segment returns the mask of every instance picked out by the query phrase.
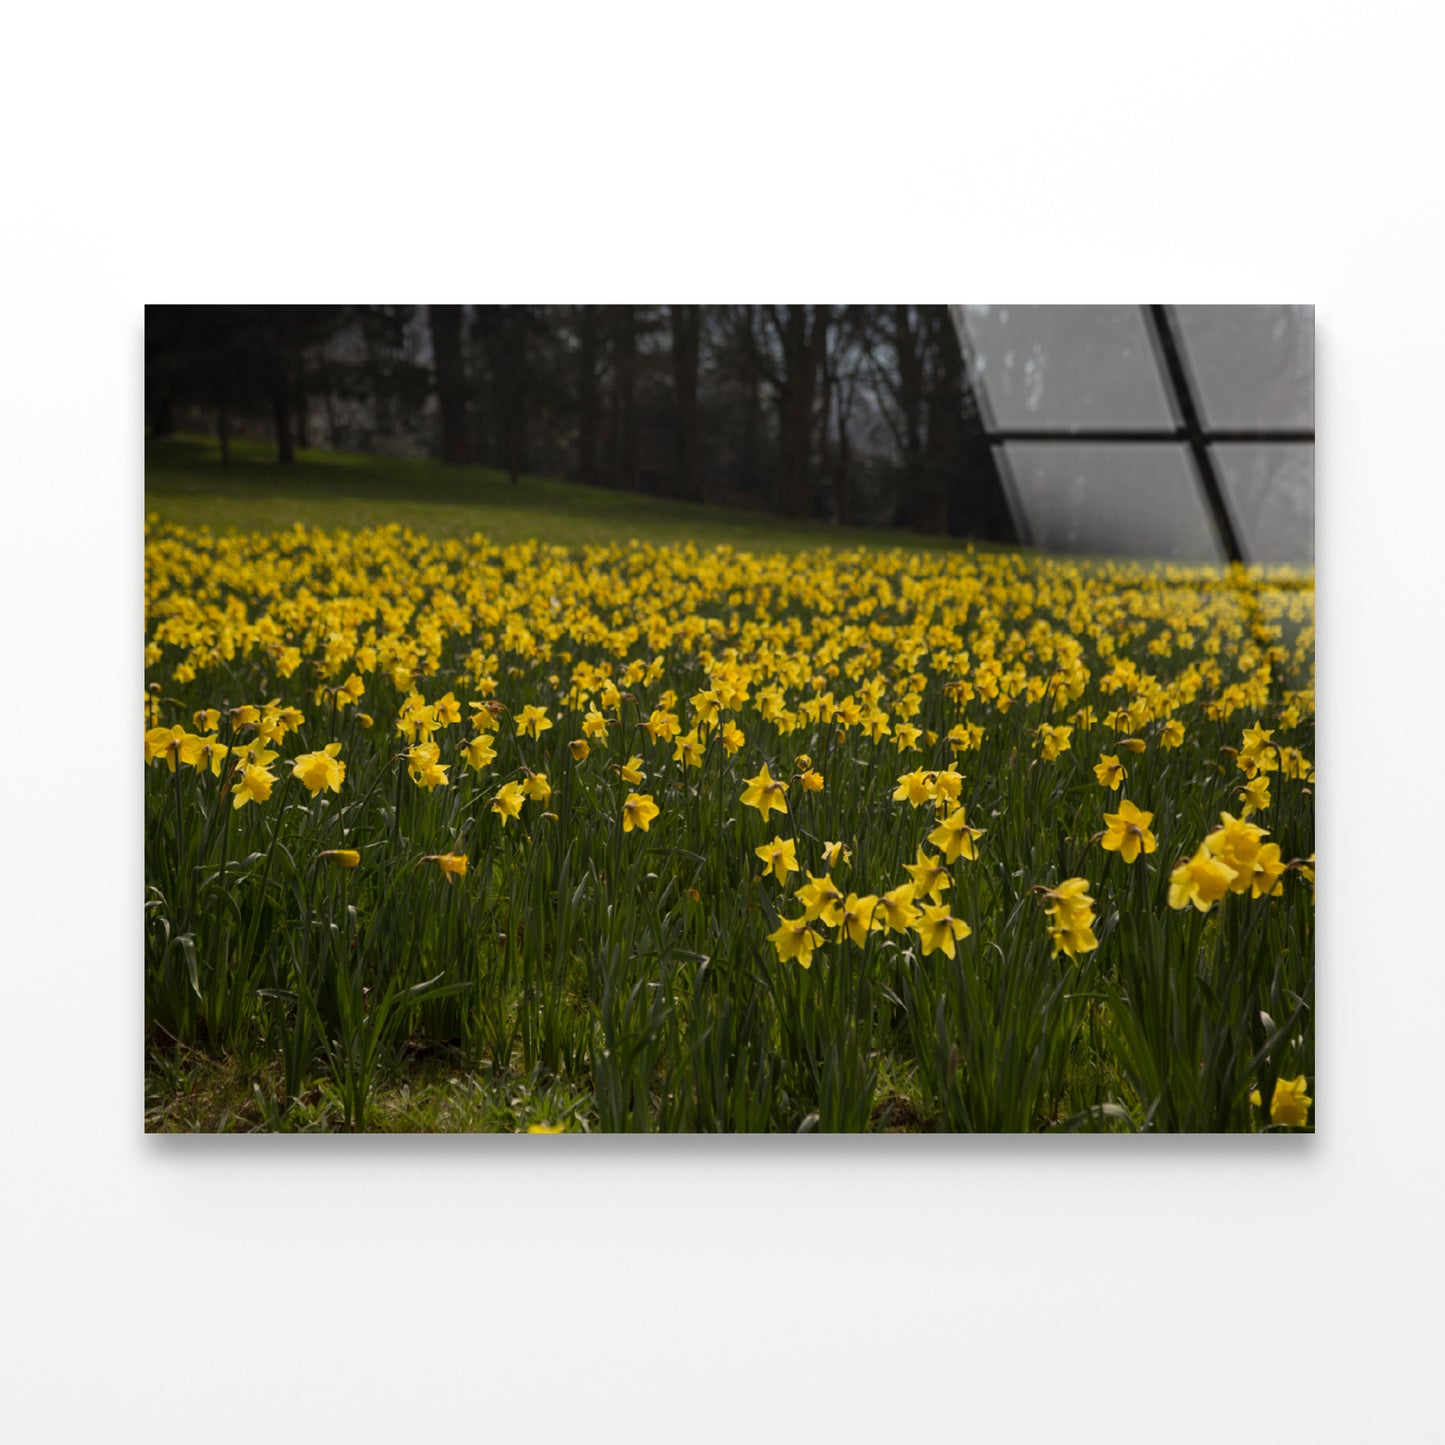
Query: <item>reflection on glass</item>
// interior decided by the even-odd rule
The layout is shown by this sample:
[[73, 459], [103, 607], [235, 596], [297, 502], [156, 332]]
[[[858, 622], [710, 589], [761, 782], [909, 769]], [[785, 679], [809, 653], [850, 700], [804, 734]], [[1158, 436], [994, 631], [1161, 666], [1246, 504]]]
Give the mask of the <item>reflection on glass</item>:
[[1221, 483], [1247, 562], [1314, 566], [1314, 461], [1312, 445], [1219, 444], [1214, 450]]
[[1222, 561], [1222, 552], [1185, 447], [1168, 443], [1079, 444], [1067, 443], [1009, 443], [1002, 449], [1017, 500], [1033, 544], [1051, 550], [1202, 562]]
[[1200, 398], [1206, 427], [1228, 429], [1262, 428], [1311, 430], [1314, 424], [1314, 315], [1312, 306], [1257, 305], [1249, 306], [1174, 306], [1189, 370]]
[[1002, 430], [1088, 427], [1120, 429], [1170, 429], [1177, 423], [1161, 379], [1155, 352], [1138, 306], [966, 306], [961, 309], [973, 364], [995, 427]]

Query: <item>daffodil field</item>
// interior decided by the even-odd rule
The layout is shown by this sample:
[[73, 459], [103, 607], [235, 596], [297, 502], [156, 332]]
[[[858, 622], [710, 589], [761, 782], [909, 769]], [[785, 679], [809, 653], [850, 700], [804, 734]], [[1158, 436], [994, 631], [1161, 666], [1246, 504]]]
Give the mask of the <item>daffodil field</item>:
[[1013, 553], [817, 549], [778, 555], [719, 547], [434, 541], [402, 528], [239, 535], [148, 524], [146, 538], [145, 1021], [152, 1093], [187, 1059], [242, 1058], [254, 1079], [250, 1128], [386, 1128], [380, 1103], [428, 1068], [501, 1101], [486, 1128], [610, 1131], [1283, 1131], [1314, 1126], [1313, 576], [1296, 572], [1086, 563]]

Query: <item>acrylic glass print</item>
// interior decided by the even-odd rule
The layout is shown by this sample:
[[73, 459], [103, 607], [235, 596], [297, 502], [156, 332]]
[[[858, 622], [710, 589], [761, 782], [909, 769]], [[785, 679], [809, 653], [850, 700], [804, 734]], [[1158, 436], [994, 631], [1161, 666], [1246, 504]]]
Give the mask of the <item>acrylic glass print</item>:
[[585, 1131], [1276, 1132], [1314, 1129], [1313, 309], [1306, 306], [773, 306], [457, 307], [150, 307], [145, 565], [145, 980], [147, 1129], [581, 1132]]

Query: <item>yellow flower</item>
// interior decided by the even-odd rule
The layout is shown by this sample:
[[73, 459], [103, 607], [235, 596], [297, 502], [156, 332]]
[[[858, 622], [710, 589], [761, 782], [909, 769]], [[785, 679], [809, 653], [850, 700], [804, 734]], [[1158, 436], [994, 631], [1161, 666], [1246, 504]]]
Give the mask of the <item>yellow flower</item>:
[[787, 783], [772, 778], [765, 763], [756, 777], [745, 779], [747, 786], [740, 799], [743, 804], [757, 809], [765, 819], [773, 809], [786, 813], [787, 807], [782, 798], [787, 789]]
[[922, 730], [917, 726], [907, 723], [900, 723], [895, 732], [896, 748], [899, 753], [916, 750], [918, 741], [922, 734]]
[[194, 765], [199, 772], [209, 769], [214, 776], [220, 776], [224, 760], [231, 751], [228, 747], [219, 743], [212, 736], [207, 736], [202, 742]]
[[1201, 846], [1191, 860], [1176, 867], [1171, 874], [1168, 901], [1170, 908], [1181, 909], [1191, 904], [1200, 912], [1205, 912], [1226, 893], [1239, 875], [1235, 870], [1210, 853], [1208, 848]]
[[844, 901], [844, 896], [827, 874], [818, 877], [808, 873], [808, 883], [798, 890], [798, 900], [805, 908], [805, 919], [821, 918], [826, 926], [837, 926], [837, 909]]
[[1101, 754], [1101, 761], [1093, 768], [1099, 784], [1117, 791], [1128, 775], [1117, 755]]
[[146, 763], [163, 756], [171, 773], [175, 773], [178, 762], [193, 766], [198, 765], [205, 740], [199, 736], [188, 732], [177, 724], [171, 728], [158, 728], [148, 731], [145, 736]]
[[[1307, 1085], [1307, 1076], [1301, 1075], [1293, 1080], [1277, 1079], [1270, 1104], [1271, 1123], [1291, 1127], [1305, 1127], [1308, 1122], [1309, 1108], [1314, 1099], [1305, 1092]], [[1257, 1089], [1250, 1092], [1250, 1102], [1257, 1107], [1262, 1107], [1261, 1093]]]
[[808, 770], [801, 775], [800, 784], [805, 792], [814, 792], [821, 791], [824, 787], [824, 779], [822, 774], [815, 770]]
[[730, 719], [723, 727], [720, 734], [726, 755], [731, 756], [735, 755], [745, 743], [745, 737], [743, 731]]
[[986, 830], [971, 827], [966, 823], [965, 810], [959, 809], [942, 820], [936, 828], [928, 834], [927, 841], [943, 850], [945, 862], [952, 865], [960, 856], [970, 860], [976, 860], [975, 840], [983, 835]]
[[851, 851], [841, 841], [835, 842], [828, 842], [824, 841], [822, 851], [825, 863], [830, 871], [834, 868], [851, 861]]
[[500, 817], [504, 828], [509, 820], [520, 816], [524, 800], [524, 796], [521, 785], [514, 780], [502, 786], [491, 802], [490, 809]]
[[427, 861], [434, 861], [445, 876], [449, 885], [453, 882], [455, 877], [464, 877], [467, 871], [468, 859], [466, 855], [458, 854], [446, 854], [444, 855], [428, 855]]
[[641, 795], [632, 792], [624, 801], [622, 813], [622, 826], [625, 833], [637, 828], [645, 832], [649, 831], [651, 821], [659, 815], [660, 810], [650, 795]]
[[623, 780], [635, 786], [643, 781], [645, 774], [642, 757], [633, 755], [625, 765], [619, 765], [617, 769]]
[[781, 919], [779, 928], [767, 937], [774, 945], [780, 961], [794, 960], [806, 970], [811, 964], [813, 951], [822, 944], [822, 937], [808, 926], [810, 920], [805, 916], [794, 920]]
[[569, 751], [574, 760], [578, 762], [584, 761], [589, 755], [591, 749], [588, 742], [584, 737], [570, 741], [568, 745]]
[[776, 835], [771, 843], [758, 846], [754, 851], [764, 864], [764, 874], [771, 871], [779, 882], [785, 881], [787, 873], [800, 871], [796, 859], [796, 845], [794, 839], [784, 839]]
[[1141, 851], [1146, 854], [1154, 853], [1157, 846], [1156, 836], [1149, 830], [1154, 814], [1139, 809], [1127, 799], [1121, 801], [1117, 814], [1104, 814], [1106, 829], [1101, 846], [1107, 851], [1118, 851], [1126, 864], [1131, 864], [1137, 860]]
[[527, 1127], [527, 1134], [545, 1135], [562, 1134], [566, 1132], [564, 1125], [541, 1122], [534, 1122]]
[[677, 738], [674, 755], [674, 761], [682, 764], [686, 767], [701, 767], [704, 755], [704, 747], [699, 738], [697, 728]]
[[1185, 729], [1182, 723], [1172, 718], [1165, 722], [1159, 733], [1159, 741], [1162, 748], [1169, 749], [1175, 749], [1182, 745], [1185, 737]]
[[1279, 846], [1273, 842], [1261, 845], [1253, 860], [1253, 867], [1249, 877], [1251, 894], [1256, 899], [1267, 895], [1280, 897], [1283, 893], [1282, 877], [1288, 865], [1282, 860]]
[[449, 726], [461, 722], [461, 705], [451, 691], [434, 704], [434, 711], [436, 722], [441, 726]]
[[528, 776], [522, 783], [522, 790], [529, 799], [540, 802], [544, 805], [549, 801], [553, 790], [545, 773], [536, 773]]
[[1224, 826], [1207, 835], [1203, 847], [1235, 873], [1229, 884], [1231, 891], [1242, 893], [1248, 891], [1257, 853], [1268, 831], [1246, 821], [1236, 819], [1224, 812], [1220, 817]]
[[348, 849], [324, 850], [316, 856], [320, 859], [330, 860], [347, 869], [355, 869], [360, 863], [360, 854], [358, 850]]
[[1244, 812], [1246, 817], [1254, 812], [1266, 810], [1272, 802], [1268, 777], [1264, 772], [1257, 772], [1255, 776], [1242, 788], [1237, 791], [1237, 795], [1245, 804]]
[[1080, 953], [1092, 951], [1099, 946], [1092, 929], [1095, 899], [1088, 893], [1088, 879], [1073, 876], [1044, 891], [1045, 911], [1051, 918], [1049, 928], [1054, 958], [1061, 952], [1075, 960]]
[[218, 730], [221, 716], [219, 710], [213, 708], [198, 710], [193, 714], [193, 724], [199, 733], [213, 733]]
[[839, 930], [839, 942], [845, 933], [860, 948], [866, 940], [867, 934], [876, 926], [873, 920], [879, 901], [875, 895], [858, 895], [851, 892], [841, 905], [837, 905], [835, 923]]
[[1125, 737], [1117, 740], [1116, 746], [1128, 750], [1137, 755], [1142, 754], [1147, 750], [1147, 744], [1144, 739], [1136, 737]]
[[678, 735], [681, 731], [680, 719], [674, 714], [661, 708], [656, 708], [642, 725], [655, 742], [665, 742]]
[[269, 799], [276, 778], [266, 767], [247, 764], [232, 787], [233, 809], [239, 809], [249, 802], [262, 802]]
[[583, 732], [589, 738], [605, 743], [607, 732], [607, 723], [603, 714], [594, 707], [585, 714], [583, 722]]
[[935, 904], [942, 904], [942, 893], [951, 887], [951, 880], [944, 864], [940, 859], [928, 856], [920, 845], [916, 853], [916, 863], [905, 865], [905, 870], [911, 875], [915, 897], [920, 899], [925, 896], [931, 897]]
[[428, 741], [413, 745], [407, 752], [409, 774], [415, 783], [429, 792], [448, 781], [448, 770], [450, 765], [439, 764], [439, 748], [436, 743]]
[[947, 905], [940, 905], [922, 908], [920, 919], [915, 926], [919, 936], [924, 955], [928, 956], [940, 948], [950, 959], [956, 956], [955, 941], [969, 936], [972, 930], [967, 923], [953, 917]]
[[1052, 726], [1048, 724], [1041, 724], [1038, 730], [1042, 761], [1054, 761], [1062, 751], [1070, 750], [1071, 745], [1070, 740], [1073, 729], [1070, 725]]
[[915, 903], [915, 886], [910, 883], [901, 885], [879, 897], [876, 913], [881, 919], [885, 932], [903, 932], [915, 926], [920, 913]]
[[897, 786], [892, 796], [895, 801], [906, 801], [915, 808], [933, 799], [934, 793], [933, 776], [929, 771], [920, 769], [899, 776]]
[[516, 720], [516, 736], [526, 735], [536, 740], [542, 731], [551, 729], [554, 725], [549, 719], [544, 709], [534, 705], [525, 705]]
[[491, 737], [484, 733], [480, 733], [462, 746], [461, 752], [464, 761], [469, 768], [478, 772], [496, 760], [496, 751]]
[[346, 765], [338, 757], [341, 747], [340, 742], [332, 742], [324, 750], [298, 756], [293, 763], [293, 775], [301, 781], [312, 797], [327, 789], [339, 793], [345, 777]]

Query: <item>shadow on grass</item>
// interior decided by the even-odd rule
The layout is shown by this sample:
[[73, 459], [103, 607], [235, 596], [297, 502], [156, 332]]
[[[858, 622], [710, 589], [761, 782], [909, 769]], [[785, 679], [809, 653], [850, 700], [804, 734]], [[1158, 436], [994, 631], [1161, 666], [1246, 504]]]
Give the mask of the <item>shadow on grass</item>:
[[925, 536], [892, 529], [843, 528], [827, 523], [799, 523], [769, 515], [524, 476], [514, 485], [504, 472], [480, 466], [446, 466], [434, 461], [301, 451], [293, 464], [280, 466], [270, 445], [232, 442], [230, 466], [221, 466], [218, 443], [204, 438], [181, 438], [145, 444], [146, 509], [168, 522], [247, 530], [283, 530], [295, 524], [353, 528], [397, 523], [443, 537], [481, 531], [497, 543], [536, 537], [568, 546], [630, 539], [788, 549], [817, 546], [922, 547], [952, 551], [967, 544], [961, 539]]

